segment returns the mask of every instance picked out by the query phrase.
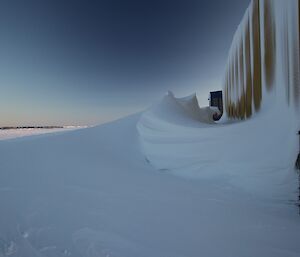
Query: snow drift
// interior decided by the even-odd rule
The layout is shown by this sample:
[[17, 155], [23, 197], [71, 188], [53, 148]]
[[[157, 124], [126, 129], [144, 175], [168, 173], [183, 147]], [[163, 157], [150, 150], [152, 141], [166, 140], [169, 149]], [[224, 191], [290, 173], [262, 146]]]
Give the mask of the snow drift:
[[[186, 98], [176, 98], [170, 93], [158, 103], [142, 114], [137, 126], [141, 148], [148, 161], [157, 169], [184, 177], [197, 178], [227, 177], [231, 179], [233, 183], [263, 194], [274, 194], [282, 191], [277, 188], [278, 184], [290, 187], [289, 183], [294, 183], [294, 187], [297, 181], [295, 177], [294, 166], [298, 150], [298, 140], [291, 113], [288, 108], [274, 108], [270, 111], [262, 112], [260, 116], [243, 122], [229, 122], [224, 116], [219, 123], [214, 123], [212, 119], [213, 112], [208, 107], [203, 109], [199, 107], [194, 95]], [[271, 178], [262, 174], [274, 172]], [[256, 188], [250, 187], [256, 182]]]
[[196, 94], [181, 98], [176, 98], [170, 90], [163, 98], [162, 100], [155, 104], [147, 111], [143, 115], [142, 119], [147, 123], [147, 120], [156, 119], [156, 118], [169, 124], [181, 124], [185, 122], [191, 123], [196, 126], [199, 126], [199, 122], [210, 124], [215, 123], [212, 117], [214, 113], [219, 111], [214, 108], [209, 107], [201, 108], [199, 107], [197, 99]]

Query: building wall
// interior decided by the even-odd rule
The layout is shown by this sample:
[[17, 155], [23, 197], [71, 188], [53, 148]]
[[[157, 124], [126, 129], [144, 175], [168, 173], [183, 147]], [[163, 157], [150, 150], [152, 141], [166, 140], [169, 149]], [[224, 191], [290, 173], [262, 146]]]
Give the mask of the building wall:
[[224, 79], [224, 94], [225, 110], [229, 118], [236, 119], [244, 119], [249, 118], [263, 109], [273, 105], [269, 103], [282, 102], [290, 108], [295, 110], [299, 113], [300, 92], [299, 83], [299, 46], [300, 42], [299, 38], [300, 20], [299, 16], [300, 8], [299, 0], [252, 0], [234, 36], [229, 53]]

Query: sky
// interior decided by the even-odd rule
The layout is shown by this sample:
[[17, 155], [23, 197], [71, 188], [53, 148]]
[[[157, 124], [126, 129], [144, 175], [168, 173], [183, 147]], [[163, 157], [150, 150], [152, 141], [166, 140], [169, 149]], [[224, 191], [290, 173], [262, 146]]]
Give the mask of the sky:
[[196, 92], [201, 106], [209, 105], [207, 99], [210, 90], [222, 89], [222, 79], [229, 49], [235, 31], [244, 14], [250, 0], [90, 0], [5, 0], [0, 3], [0, 126], [51, 125], [91, 125], [103, 123], [145, 109], [164, 95], [167, 90], [172, 90], [178, 97]]

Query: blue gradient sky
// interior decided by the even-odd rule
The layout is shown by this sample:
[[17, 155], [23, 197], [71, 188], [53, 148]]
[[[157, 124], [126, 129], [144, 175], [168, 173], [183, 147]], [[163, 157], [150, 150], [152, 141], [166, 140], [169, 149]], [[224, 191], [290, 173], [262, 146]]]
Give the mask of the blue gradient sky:
[[97, 124], [144, 109], [169, 89], [180, 95], [188, 94], [197, 91], [200, 105], [207, 105], [207, 97], [210, 89], [220, 89], [229, 47], [234, 33], [249, 3], [249, 0], [108, 0], [71, 0], [36, 0], [0, 1], [0, 118], [0, 126], [21, 125], [70, 125]]

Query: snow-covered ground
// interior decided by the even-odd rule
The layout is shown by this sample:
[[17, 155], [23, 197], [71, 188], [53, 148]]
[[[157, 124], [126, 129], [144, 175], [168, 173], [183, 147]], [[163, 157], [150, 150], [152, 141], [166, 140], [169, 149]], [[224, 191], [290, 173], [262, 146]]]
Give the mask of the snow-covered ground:
[[59, 128], [53, 128], [49, 129], [49, 128], [46, 129], [38, 128], [10, 129], [6, 129], [0, 130], [0, 140], [4, 140], [16, 138], [29, 136], [46, 134], [50, 133], [63, 132], [71, 130], [79, 129], [85, 127], [75, 126], [65, 126], [67, 127]]
[[[196, 109], [193, 115], [187, 113], [196, 106], [193, 97], [177, 100], [173, 97], [168, 97], [145, 113], [133, 115], [101, 126], [56, 134], [49, 134], [0, 142], [0, 256], [27, 257], [43, 256], [128, 257], [156, 256], [167, 257], [254, 257], [300, 257], [300, 218], [296, 201], [298, 196], [297, 177], [292, 163], [297, 145], [297, 136], [283, 132], [291, 132], [289, 124], [274, 122], [274, 113], [264, 113], [264, 120], [258, 116], [247, 122], [215, 124], [202, 118], [211, 110]], [[201, 121], [194, 116], [195, 112], [201, 113]], [[289, 117], [281, 117], [285, 121], [289, 121]]]

